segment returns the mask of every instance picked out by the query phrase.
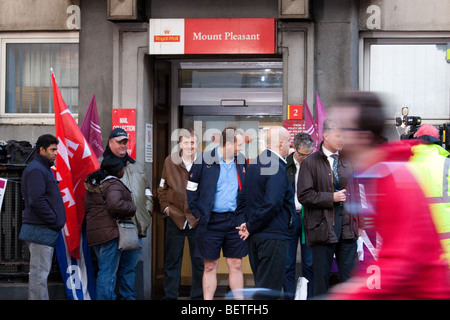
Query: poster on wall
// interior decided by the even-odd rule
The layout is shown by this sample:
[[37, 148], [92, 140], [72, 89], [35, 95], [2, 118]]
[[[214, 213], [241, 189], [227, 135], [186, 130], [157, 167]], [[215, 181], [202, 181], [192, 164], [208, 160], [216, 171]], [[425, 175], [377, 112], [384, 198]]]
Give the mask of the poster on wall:
[[284, 127], [288, 130], [290, 134], [290, 138], [291, 146], [293, 146], [293, 140], [295, 135], [301, 132], [305, 132], [305, 121], [303, 120], [284, 120], [283, 123], [283, 127]]
[[145, 162], [152, 163], [153, 161], [153, 125], [148, 123], [146, 123], [145, 140]]
[[128, 134], [129, 139], [127, 152], [131, 158], [136, 159], [136, 109], [113, 109], [112, 116], [112, 129], [121, 128], [125, 130]]

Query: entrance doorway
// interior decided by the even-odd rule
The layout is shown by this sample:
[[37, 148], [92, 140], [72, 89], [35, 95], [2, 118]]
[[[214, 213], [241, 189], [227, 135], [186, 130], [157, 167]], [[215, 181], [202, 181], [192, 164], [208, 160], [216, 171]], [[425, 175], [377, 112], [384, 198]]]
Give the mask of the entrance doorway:
[[[191, 127], [195, 129], [201, 143], [199, 153], [215, 146], [214, 135], [221, 132], [225, 127], [232, 125], [242, 129], [245, 134], [245, 148], [243, 153], [250, 162], [265, 148], [265, 133], [271, 126], [282, 126], [282, 60], [212, 61], [164, 60], [171, 65], [171, 76], [166, 80], [171, 85], [167, 89], [170, 93], [171, 106], [170, 113], [166, 111], [164, 119], [171, 119], [169, 126], [171, 132], [181, 127]], [[154, 291], [154, 298], [161, 297], [164, 259], [164, 226], [159, 219], [157, 222], [154, 214], [153, 252], [154, 278], [159, 284], [152, 285], [158, 292]], [[186, 240], [183, 256], [180, 295], [189, 297], [189, 288], [191, 284], [191, 267], [188, 243]], [[228, 293], [228, 270], [225, 259], [221, 258], [218, 271], [218, 289], [215, 295], [223, 295]], [[244, 278], [246, 287], [252, 287], [254, 282], [247, 256], [243, 261]], [[177, 141], [166, 140], [167, 145], [166, 152], [172, 151]], [[162, 171], [154, 171], [153, 175], [158, 182]], [[153, 92], [161, 92], [160, 88], [155, 87]], [[161, 114], [159, 117], [154, 117], [154, 121], [161, 118]], [[154, 86], [163, 86], [155, 82]], [[164, 157], [169, 154], [165, 152]]]

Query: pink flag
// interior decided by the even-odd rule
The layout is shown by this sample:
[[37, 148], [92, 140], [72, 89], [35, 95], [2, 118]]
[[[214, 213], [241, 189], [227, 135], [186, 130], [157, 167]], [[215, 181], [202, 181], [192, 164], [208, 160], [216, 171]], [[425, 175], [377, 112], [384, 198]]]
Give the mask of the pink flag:
[[317, 91], [316, 96], [316, 121], [318, 133], [318, 137], [319, 143], [323, 140], [323, 123], [327, 116], [326, 112], [321, 101]]
[[54, 73], [52, 72], [53, 95], [55, 112], [55, 128], [56, 136], [59, 141], [56, 162], [56, 174], [65, 207], [66, 215], [66, 224], [64, 228], [64, 234], [70, 254], [74, 259], [80, 259], [80, 244], [81, 228], [84, 218], [84, 204], [85, 188], [84, 181], [87, 175], [99, 168], [99, 162], [80, 130], [75, 120], [63, 99], [55, 79]]
[[315, 146], [312, 152], [316, 152], [319, 148], [319, 143], [320, 143], [318, 135], [317, 125], [314, 120], [308, 105], [306, 101], [306, 99], [304, 99], [305, 111], [305, 131], [303, 131], [309, 134], [310, 134], [313, 139], [315, 143]]
[[93, 95], [86, 113], [82, 123], [80, 129], [82, 133], [98, 159], [104, 152], [101, 131], [97, 109], [95, 95]]

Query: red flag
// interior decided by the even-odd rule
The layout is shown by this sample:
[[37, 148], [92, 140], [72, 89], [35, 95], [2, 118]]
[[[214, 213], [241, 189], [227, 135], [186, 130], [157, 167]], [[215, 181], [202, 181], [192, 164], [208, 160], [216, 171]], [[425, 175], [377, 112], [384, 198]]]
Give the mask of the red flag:
[[88, 109], [81, 125], [80, 129], [92, 149], [98, 158], [102, 155], [104, 151], [101, 133], [101, 128], [99, 123], [99, 119], [97, 109], [95, 95], [93, 95], [90, 102]]
[[316, 96], [316, 121], [318, 133], [318, 137], [319, 143], [323, 140], [323, 123], [327, 116], [326, 112], [321, 101], [317, 91]]
[[64, 203], [66, 212], [66, 224], [64, 228], [64, 233], [69, 251], [72, 257], [76, 259], [80, 259], [80, 242], [81, 228], [84, 218], [84, 204], [85, 188], [84, 181], [86, 176], [99, 168], [99, 162], [80, 130], [75, 120], [66, 105], [62, 97], [56, 82], [54, 73], [52, 72], [53, 95], [55, 112], [55, 126], [56, 136], [59, 141], [56, 162], [56, 173]]
[[312, 152], [314, 152], [318, 150], [320, 142], [319, 140], [317, 126], [313, 118], [310, 110], [308, 105], [306, 101], [306, 99], [304, 99], [305, 110], [304, 114], [305, 114], [305, 132], [311, 135], [315, 143], [315, 146]]

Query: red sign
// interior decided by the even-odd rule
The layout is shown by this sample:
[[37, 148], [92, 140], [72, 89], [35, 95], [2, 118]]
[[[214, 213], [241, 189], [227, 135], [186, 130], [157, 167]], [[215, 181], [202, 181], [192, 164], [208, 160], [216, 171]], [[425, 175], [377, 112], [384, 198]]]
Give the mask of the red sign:
[[288, 119], [291, 120], [299, 120], [303, 119], [303, 105], [288, 105]]
[[112, 129], [119, 128], [117, 127], [124, 129], [128, 134], [129, 139], [128, 143], [128, 147], [127, 151], [130, 157], [136, 159], [136, 109], [113, 109], [112, 118]]
[[150, 19], [150, 42], [149, 47], [150, 54], [275, 54], [275, 19], [271, 18], [249, 18], [247, 19]]
[[283, 123], [283, 127], [287, 129], [289, 131], [290, 135], [290, 140], [292, 146], [293, 144], [293, 139], [295, 135], [301, 132], [304, 132], [305, 130], [305, 121], [303, 120], [284, 120]]
[[274, 19], [185, 19], [185, 54], [273, 54], [275, 49], [275, 25]]

